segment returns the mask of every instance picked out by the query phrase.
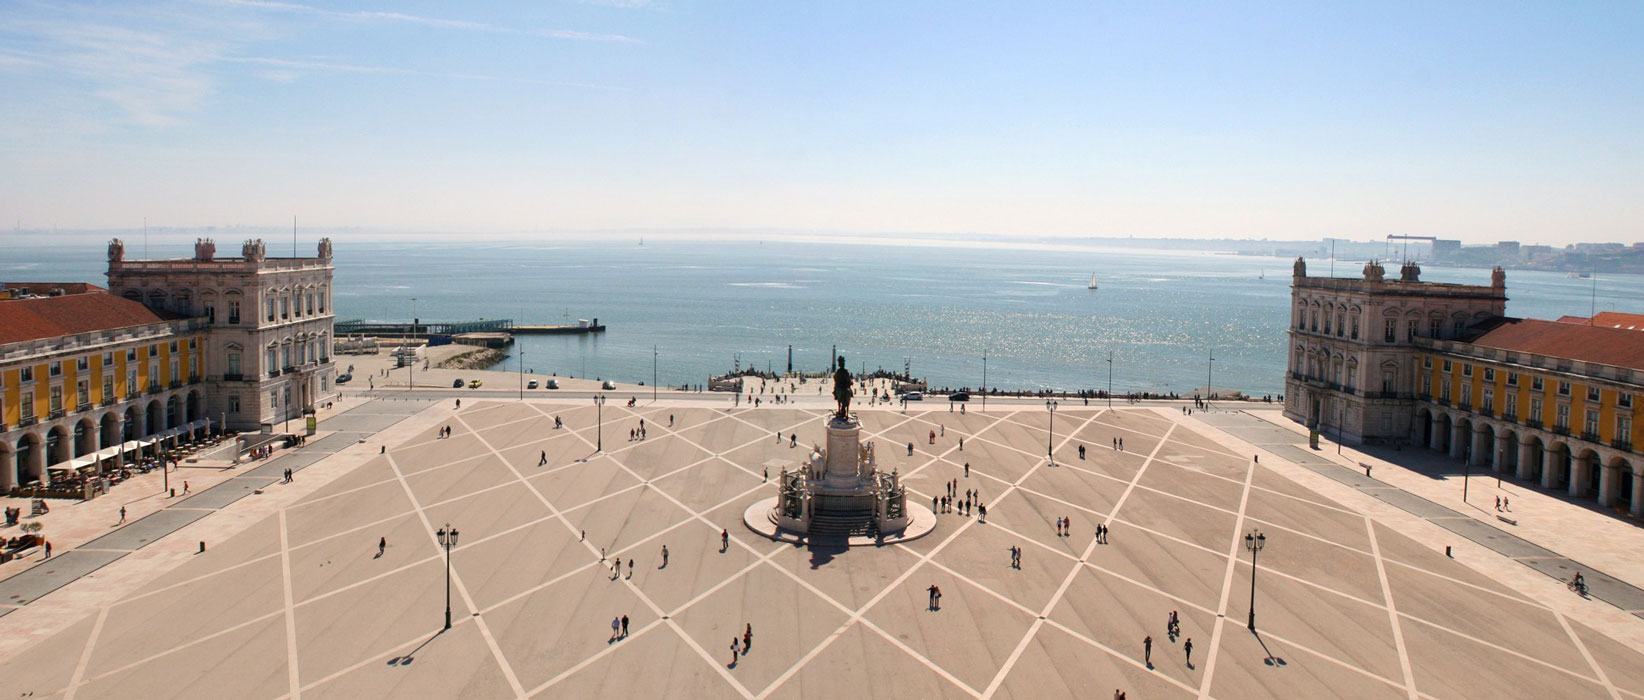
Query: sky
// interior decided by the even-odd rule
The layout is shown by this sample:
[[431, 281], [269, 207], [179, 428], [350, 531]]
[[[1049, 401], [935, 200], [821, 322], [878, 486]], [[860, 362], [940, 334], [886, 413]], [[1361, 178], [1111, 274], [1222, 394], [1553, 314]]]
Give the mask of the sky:
[[1390, 233], [1535, 243], [1644, 240], [1644, 3], [1630, 2], [995, 2], [567, 0], [504, 3], [181, 0], [155, 3], [0, 0], [0, 215], [9, 230], [285, 225], [294, 216], [311, 227], [460, 232], [739, 230], [1016, 236], [1378, 238]]

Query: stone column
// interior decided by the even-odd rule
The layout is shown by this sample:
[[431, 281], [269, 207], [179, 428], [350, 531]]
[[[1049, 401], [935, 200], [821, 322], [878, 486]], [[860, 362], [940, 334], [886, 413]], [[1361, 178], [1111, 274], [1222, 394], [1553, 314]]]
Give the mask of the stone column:
[[1588, 495], [1589, 485], [1591, 478], [1591, 471], [1595, 466], [1596, 458], [1588, 458], [1572, 457], [1567, 494], [1573, 497], [1580, 497]]
[[1428, 448], [1433, 451], [1439, 451], [1443, 444], [1443, 434], [1435, 416], [1430, 421], [1431, 428], [1429, 432]]
[[1528, 480], [1531, 476], [1531, 469], [1537, 456], [1534, 443], [1528, 440], [1526, 440], [1518, 444], [1518, 455], [1516, 477], [1522, 480]]
[[1633, 516], [1644, 517], [1644, 473], [1635, 469], [1633, 474], [1631, 507], [1630, 511]]
[[1553, 450], [1550, 446], [1543, 450], [1543, 464], [1541, 484], [1543, 488], [1553, 488], [1557, 476], [1565, 466], [1561, 457], [1562, 452]]
[[1459, 423], [1452, 423], [1449, 451], [1449, 456], [1453, 459], [1462, 460], [1466, 455], [1470, 435], [1466, 428]]
[[1617, 488], [1619, 484], [1620, 470], [1619, 464], [1603, 465], [1599, 486], [1598, 501], [1602, 507], [1612, 507], [1617, 499]]
[[11, 451], [0, 452], [0, 493], [8, 492], [18, 484], [15, 453]]
[[50, 482], [49, 472], [47, 470], [48, 458], [46, 441], [42, 439], [32, 445], [28, 457], [27, 471], [29, 476], [38, 481], [43, 486], [49, 486]]
[[1496, 435], [1494, 442], [1495, 450], [1491, 457], [1492, 470], [1499, 474], [1504, 473], [1508, 468], [1507, 458], [1508, 450], [1513, 449], [1510, 439], [1504, 432]]
[[1476, 423], [1472, 436], [1472, 446], [1470, 460], [1471, 466], [1482, 466], [1491, 462], [1492, 458], [1492, 442], [1490, 429], [1485, 425]]

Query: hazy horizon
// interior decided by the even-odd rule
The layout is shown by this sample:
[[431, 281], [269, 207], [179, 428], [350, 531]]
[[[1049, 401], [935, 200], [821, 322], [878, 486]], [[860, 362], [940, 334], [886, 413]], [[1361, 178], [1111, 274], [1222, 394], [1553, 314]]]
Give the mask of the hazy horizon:
[[15, 2], [0, 17], [0, 219], [8, 230], [183, 228], [248, 225], [278, 231], [296, 214], [301, 229], [492, 236], [767, 230], [821, 236], [1245, 239], [1378, 239], [1390, 233], [1557, 245], [1644, 240], [1644, 134], [1637, 122], [1644, 109], [1644, 5], [1381, 4], [1364, 6], [1205, 4], [703, 3], [597, 0], [516, 6], [508, 3], [358, 2], [336, 5], [274, 0], [163, 0], [132, 4]]

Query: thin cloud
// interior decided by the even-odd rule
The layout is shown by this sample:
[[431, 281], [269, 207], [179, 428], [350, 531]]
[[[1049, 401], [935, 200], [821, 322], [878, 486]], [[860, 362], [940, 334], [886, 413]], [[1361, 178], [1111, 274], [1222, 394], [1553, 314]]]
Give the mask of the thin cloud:
[[625, 88], [595, 84], [513, 77], [471, 73], [428, 71], [387, 66], [356, 64], [268, 57], [233, 57], [221, 59], [225, 62], [262, 66], [273, 69], [259, 74], [267, 79], [283, 82], [292, 82], [304, 71], [332, 73], [394, 75], [471, 81], [500, 82], [619, 91]]
[[595, 33], [573, 30], [552, 29], [544, 30], [511, 28], [480, 22], [380, 11], [340, 11], [313, 6], [276, 0], [225, 0], [231, 5], [275, 11], [306, 14], [348, 21], [380, 21], [458, 30], [570, 40], [640, 43], [636, 38], [618, 34]]

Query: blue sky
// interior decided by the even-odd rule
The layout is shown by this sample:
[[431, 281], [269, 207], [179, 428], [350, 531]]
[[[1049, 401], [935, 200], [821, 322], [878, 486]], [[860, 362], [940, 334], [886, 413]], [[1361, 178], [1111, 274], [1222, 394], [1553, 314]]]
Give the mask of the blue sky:
[[1549, 243], [1644, 240], [1644, 3], [1236, 3], [722, 2], [336, 3], [198, 0], [140, 4], [0, 0], [0, 213], [10, 228], [242, 225], [279, 225], [295, 215], [307, 225], [443, 231], [762, 229], [858, 233], [974, 233], [1033, 236], [1381, 237], [1389, 232]]

